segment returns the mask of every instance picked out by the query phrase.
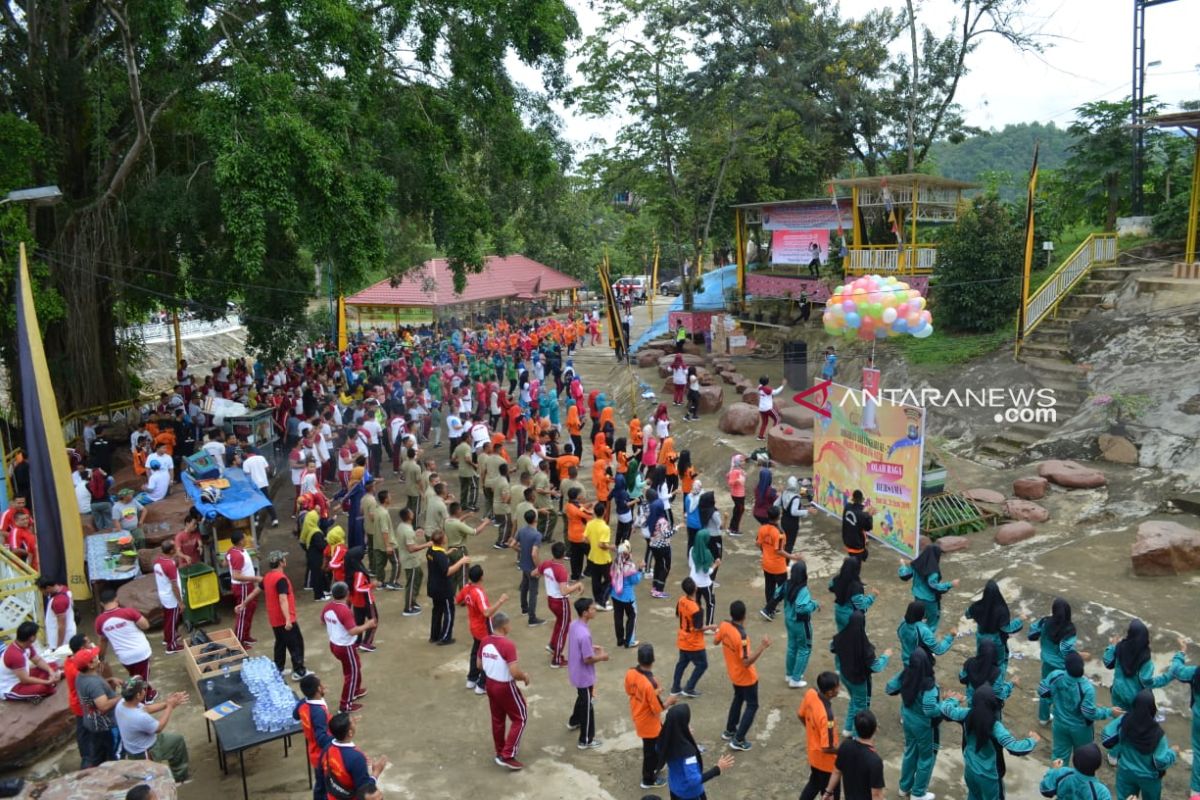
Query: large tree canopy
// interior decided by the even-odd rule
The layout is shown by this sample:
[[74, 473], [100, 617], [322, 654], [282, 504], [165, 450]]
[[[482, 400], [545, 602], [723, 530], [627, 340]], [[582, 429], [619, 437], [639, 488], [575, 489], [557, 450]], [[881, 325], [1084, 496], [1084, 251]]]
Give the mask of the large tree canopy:
[[[337, 288], [354, 289], [371, 271], [401, 269], [387, 246], [389, 231], [406, 230], [427, 238], [450, 257], [459, 286], [488, 250], [504, 250], [511, 239], [510, 219], [561, 166], [554, 133], [526, 124], [527, 111], [541, 103], [515, 88], [503, 64], [509, 52], [541, 70], [551, 91], [562, 88], [566, 41], [578, 34], [576, 19], [563, 0], [312, 0], [196, 2], [173, 0], [0, 0], [0, 94], [9, 123], [0, 125], [0, 148], [27, 160], [27, 178], [63, 187], [65, 203], [36, 215], [36, 256], [49, 265], [54, 284], [65, 300], [70, 324], [50, 323], [47, 334], [64, 406], [77, 408], [127, 394], [129, 375], [113, 352], [115, 328], [151, 307], [173, 307], [190, 297], [215, 316], [228, 299], [239, 299], [248, 318], [252, 347], [265, 356], [280, 353], [300, 329], [314, 286], [314, 264], [328, 271]], [[19, 121], [36, 129], [36, 140], [14, 150], [14, 138], [29, 136]], [[14, 249], [6, 236], [4, 259], [10, 271]]]

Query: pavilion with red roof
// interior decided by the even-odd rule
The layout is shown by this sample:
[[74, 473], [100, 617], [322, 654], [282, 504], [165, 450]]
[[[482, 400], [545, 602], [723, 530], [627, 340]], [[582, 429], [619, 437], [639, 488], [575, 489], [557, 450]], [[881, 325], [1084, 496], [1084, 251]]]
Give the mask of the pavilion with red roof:
[[430, 323], [439, 318], [463, 315], [543, 300], [552, 307], [566, 303], [573, 292], [584, 286], [580, 281], [522, 255], [487, 256], [482, 272], [468, 273], [462, 294], [455, 293], [453, 276], [446, 258], [432, 259], [404, 274], [396, 281], [385, 279], [345, 299], [349, 326], [361, 328]]

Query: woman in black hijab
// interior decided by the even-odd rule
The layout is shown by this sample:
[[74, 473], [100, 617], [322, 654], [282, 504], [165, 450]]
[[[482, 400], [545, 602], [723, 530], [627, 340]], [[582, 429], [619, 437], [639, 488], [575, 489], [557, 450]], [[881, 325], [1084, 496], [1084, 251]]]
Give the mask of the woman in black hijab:
[[1157, 720], [1157, 709], [1152, 690], [1143, 688], [1135, 696], [1128, 713], [1110, 722], [1105, 728], [1102, 741], [1105, 747], [1114, 751], [1118, 759], [1116, 775], [1116, 790], [1118, 798], [1137, 796], [1147, 800], [1159, 800], [1162, 792], [1162, 777], [1167, 769], [1176, 762], [1177, 754], [1175, 749], [1170, 747], [1163, 731]]
[[[869, 710], [871, 699], [871, 676], [885, 668], [892, 651], [888, 648], [881, 657], [876, 657], [875, 648], [867, 637], [865, 615], [861, 610], [854, 610], [844, 628], [832, 638], [830, 649], [835, 654], [835, 665], [850, 695], [850, 700], [844, 724], [851, 725], [858, 711]], [[844, 738], [851, 736], [851, 729], [847, 728], [843, 733]]]
[[833, 593], [835, 598], [834, 614], [836, 629], [839, 633], [844, 629], [852, 613], [856, 610], [865, 613], [875, 601], [877, 592], [873, 590], [868, 595], [860, 578], [861, 570], [861, 561], [853, 556], [846, 556], [837, 575], [830, 582], [829, 591]]
[[966, 660], [959, 676], [960, 682], [964, 684], [967, 703], [971, 703], [974, 694], [981, 686], [988, 686], [1001, 704], [1010, 696], [1013, 685], [1003, 679], [999, 664], [999, 652], [994, 642], [987, 640], [981, 643], [975, 656]]
[[910, 654], [908, 665], [888, 683], [886, 690], [889, 695], [899, 694], [902, 702], [901, 718], [904, 735], [904, 753], [901, 766], [899, 788], [901, 795], [922, 798], [926, 795], [936, 760], [936, 725], [941, 719], [939, 695], [933, 669], [933, 660], [924, 649], [918, 648]]
[[[708, 545], [714, 559], [721, 559], [723, 550], [723, 540], [721, 532], [721, 517], [716, 508], [715, 494], [711, 491], [705, 491], [700, 496], [698, 503], [698, 511], [701, 527], [710, 530]], [[718, 568], [713, 569], [711, 576], [715, 583]]]
[[940, 569], [941, 548], [935, 543], [923, 548], [917, 558], [909, 564], [902, 565], [897, 572], [902, 580], [912, 580], [912, 592], [914, 599], [925, 603], [926, 621], [931, 631], [936, 632], [941, 619], [941, 596], [959, 584], [958, 580], [947, 582], [942, 580]]
[[1114, 670], [1111, 698], [1114, 705], [1130, 712], [1134, 699], [1140, 690], [1160, 688], [1172, 681], [1172, 673], [1170, 669], [1155, 677], [1148, 629], [1140, 619], [1130, 621], [1124, 640], [1112, 639], [1103, 656], [1105, 666]]
[[1005, 774], [1004, 752], [1021, 757], [1033, 751], [1041, 737], [1031, 731], [1025, 739], [1018, 740], [1011, 734], [1000, 720], [1001, 701], [997, 698], [989, 685], [985, 684], [977, 689], [969, 707], [960, 706], [954, 699], [943, 702], [941, 709], [946, 718], [963, 724], [963, 744], [964, 780], [967, 787], [967, 797], [971, 799], [992, 800], [1004, 797], [1003, 779]]
[[967, 618], [975, 620], [977, 624], [976, 640], [978, 647], [985, 639], [994, 642], [997, 646], [1001, 680], [1006, 675], [1008, 658], [1007, 640], [1009, 636], [1019, 631], [1023, 625], [1023, 620], [1012, 618], [1009, 608], [996, 581], [990, 579], [985, 586], [981, 599], [971, 604], [966, 611]]
[[690, 729], [690, 707], [685, 703], [679, 703], [668, 709], [657, 742], [659, 771], [666, 767], [668, 774], [668, 784], [671, 797], [681, 800], [705, 800], [704, 784], [732, 766], [734, 762], [733, 756], [728, 754], [721, 756], [716, 766], [706, 771], [703, 765], [703, 757]]
[[[1057, 597], [1053, 602], [1051, 615], [1033, 622], [1030, 626], [1028, 637], [1031, 641], [1039, 641], [1041, 657], [1041, 677], [1043, 681], [1055, 670], [1065, 669], [1065, 659], [1069, 653], [1074, 652], [1076, 641], [1076, 630], [1071, 618], [1072, 612], [1071, 606], [1065, 598]], [[1050, 722], [1051, 698], [1039, 698], [1038, 719], [1043, 725]]]

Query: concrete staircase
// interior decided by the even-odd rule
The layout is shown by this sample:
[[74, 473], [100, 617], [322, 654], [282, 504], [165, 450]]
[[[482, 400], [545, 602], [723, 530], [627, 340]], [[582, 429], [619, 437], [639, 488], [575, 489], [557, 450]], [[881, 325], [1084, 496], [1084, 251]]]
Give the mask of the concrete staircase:
[[[1038, 385], [1055, 391], [1057, 419], [1064, 420], [1074, 414], [1089, 396], [1086, 370], [1075, 362], [1070, 351], [1071, 326], [1102, 302], [1105, 295], [1116, 290], [1131, 273], [1140, 271], [1139, 267], [1114, 265], [1094, 268], [1082, 282], [1062, 301], [1054, 317], [1043, 322], [1030, 334], [1020, 348], [1019, 360], [1027, 366]], [[1013, 460], [1056, 429], [1056, 422], [1012, 422], [978, 449], [982, 454], [1005, 461]]]

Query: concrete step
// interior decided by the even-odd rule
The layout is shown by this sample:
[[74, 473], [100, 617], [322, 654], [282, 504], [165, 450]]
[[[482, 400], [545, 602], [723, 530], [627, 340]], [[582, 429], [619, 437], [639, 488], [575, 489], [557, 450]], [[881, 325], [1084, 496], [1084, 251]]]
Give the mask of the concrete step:
[[1006, 461], [1024, 452], [1024, 446], [1015, 445], [998, 439], [994, 439], [986, 442], [979, 447], [979, 452], [996, 457]]
[[1022, 349], [1032, 344], [1052, 345], [1062, 347], [1068, 346], [1070, 339], [1070, 334], [1068, 329], [1054, 329], [1046, 330], [1040, 325], [1024, 342]]
[[1131, 274], [1143, 271], [1140, 266], [1113, 266], [1094, 267], [1089, 274], [1090, 278], [1106, 280], [1122, 281]]
[[1042, 438], [1056, 430], [1058, 426], [1051, 423], [1024, 422], [1014, 424], [1010, 427], [1014, 430], [1036, 435]]
[[1006, 429], [997, 435], [995, 441], [1002, 444], [1018, 448], [1022, 450], [1044, 438], [1042, 435], [1021, 431], [1013, 427]]
[[1099, 278], [1090, 278], [1082, 284], [1081, 289], [1086, 292], [1104, 294], [1108, 292], [1113, 291], [1122, 283], [1118, 280]]
[[1099, 304], [1103, 299], [1103, 294], [1099, 293], [1081, 292], [1076, 292], [1067, 297], [1062, 305], [1083, 306], [1092, 307]]
[[1080, 319], [1093, 309], [1093, 305], [1083, 306], [1072, 306], [1063, 304], [1058, 307], [1058, 318], [1070, 321]]
[[1030, 357], [1054, 359], [1069, 359], [1069, 347], [1065, 341], [1059, 342], [1048, 341], [1031, 338], [1021, 345], [1021, 354], [1026, 358]]

